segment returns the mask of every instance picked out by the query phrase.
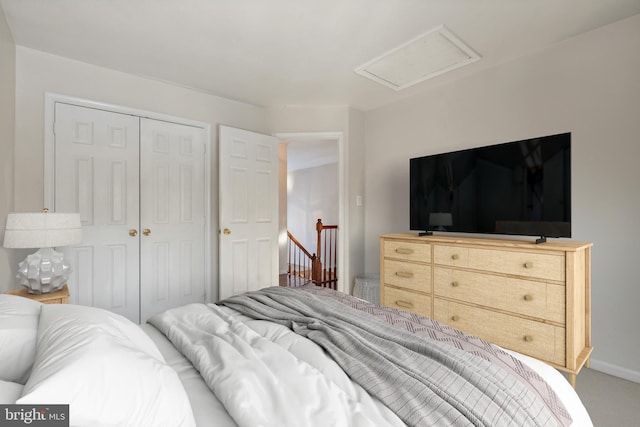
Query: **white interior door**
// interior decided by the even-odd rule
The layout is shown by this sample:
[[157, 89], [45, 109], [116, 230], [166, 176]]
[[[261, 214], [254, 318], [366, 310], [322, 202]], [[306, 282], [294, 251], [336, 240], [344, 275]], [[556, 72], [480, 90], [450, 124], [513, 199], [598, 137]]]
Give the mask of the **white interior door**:
[[83, 244], [64, 249], [65, 255], [70, 257], [73, 272], [69, 280], [71, 302], [100, 307], [124, 315], [135, 322], [139, 322], [139, 238], [130, 234], [138, 233], [139, 215], [138, 177], [139, 173], [139, 121], [137, 117], [56, 102], [54, 109], [55, 180], [53, 209], [57, 212], [80, 212], [83, 231]]
[[235, 294], [278, 284], [278, 164], [277, 141], [274, 137], [220, 125], [219, 134], [219, 232], [219, 298], [223, 299]]
[[141, 280], [141, 321], [145, 322], [147, 318], [170, 307], [193, 302], [203, 302], [205, 298], [205, 162], [205, 133], [202, 128], [143, 118], [140, 123], [141, 170], [140, 191], [141, 206], [140, 211], [141, 253], [140, 258]]

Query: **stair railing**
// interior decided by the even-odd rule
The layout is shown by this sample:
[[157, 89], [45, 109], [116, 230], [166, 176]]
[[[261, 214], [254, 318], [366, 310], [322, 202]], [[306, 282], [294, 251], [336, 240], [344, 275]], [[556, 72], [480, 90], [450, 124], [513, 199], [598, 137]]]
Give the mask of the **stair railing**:
[[295, 286], [306, 283], [310, 281], [319, 286], [337, 289], [337, 225], [324, 225], [319, 218], [316, 223], [317, 239], [316, 252], [312, 254], [287, 230], [288, 242], [288, 271], [289, 285]]
[[288, 270], [289, 284], [303, 284], [313, 279], [313, 273], [317, 260], [316, 254], [310, 254], [299, 241], [287, 230], [288, 242]]

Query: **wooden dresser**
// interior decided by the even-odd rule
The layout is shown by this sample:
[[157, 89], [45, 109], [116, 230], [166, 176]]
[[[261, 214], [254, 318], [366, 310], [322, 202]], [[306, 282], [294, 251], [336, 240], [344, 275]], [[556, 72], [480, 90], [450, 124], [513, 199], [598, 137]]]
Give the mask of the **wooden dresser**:
[[380, 237], [381, 305], [396, 307], [436, 319], [441, 322], [509, 349], [540, 359], [569, 374], [569, 380], [575, 387], [575, 376], [587, 362], [591, 353], [590, 294], [590, 280], [591, 244], [567, 241], [554, 241], [536, 245], [533, 241], [502, 239], [431, 236], [420, 237], [412, 234], [389, 234]]

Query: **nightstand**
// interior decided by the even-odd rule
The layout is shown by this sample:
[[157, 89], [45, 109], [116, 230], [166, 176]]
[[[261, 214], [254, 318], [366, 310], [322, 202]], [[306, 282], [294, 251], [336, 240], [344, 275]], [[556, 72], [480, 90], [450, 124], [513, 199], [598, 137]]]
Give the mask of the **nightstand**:
[[27, 292], [24, 288], [16, 290], [12, 290], [5, 292], [8, 294], [15, 295], [28, 298], [42, 303], [49, 304], [68, 304], [69, 292], [66, 284], [62, 289], [54, 292], [42, 294], [31, 294]]

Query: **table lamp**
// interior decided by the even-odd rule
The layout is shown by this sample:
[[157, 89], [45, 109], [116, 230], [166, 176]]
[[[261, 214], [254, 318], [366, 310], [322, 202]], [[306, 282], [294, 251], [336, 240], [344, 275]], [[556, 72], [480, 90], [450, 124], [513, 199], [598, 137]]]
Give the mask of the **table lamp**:
[[71, 271], [70, 265], [62, 253], [55, 251], [54, 247], [68, 246], [81, 243], [82, 237], [80, 215], [73, 213], [51, 213], [46, 209], [39, 213], [9, 213], [7, 217], [3, 246], [7, 248], [40, 248], [34, 253], [29, 255], [19, 265], [17, 277], [29, 293], [38, 294], [53, 292], [62, 288], [66, 283]]

